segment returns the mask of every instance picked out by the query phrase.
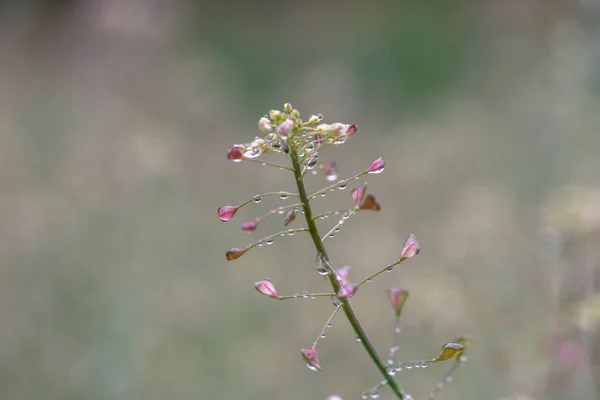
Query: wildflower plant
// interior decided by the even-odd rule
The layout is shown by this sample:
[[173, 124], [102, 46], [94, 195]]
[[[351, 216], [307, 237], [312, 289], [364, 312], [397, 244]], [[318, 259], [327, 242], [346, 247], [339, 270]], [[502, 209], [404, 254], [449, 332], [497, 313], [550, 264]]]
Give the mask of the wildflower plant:
[[[267, 197], [278, 197], [282, 200], [295, 199], [293, 203], [278, 206], [265, 214], [242, 224], [241, 229], [248, 232], [255, 231], [262, 221], [276, 215], [283, 215], [283, 229], [243, 247], [226, 250], [226, 260], [236, 260], [254, 248], [273, 243], [276, 236], [291, 236], [300, 232], [310, 234], [316, 253], [315, 266], [318, 274], [326, 277], [331, 286], [331, 293], [313, 293], [303, 291], [290, 295], [279, 295], [272, 280], [266, 279], [255, 282], [254, 287], [259, 293], [277, 300], [301, 299], [322, 297], [331, 299], [333, 311], [312, 344], [299, 350], [307, 368], [318, 372], [322, 367], [318, 355], [318, 346], [337, 315], [342, 311], [359, 341], [380, 373], [382, 380], [372, 387], [362, 392], [360, 399], [378, 398], [383, 387], [387, 385], [399, 400], [412, 400], [412, 396], [402, 390], [396, 379], [397, 372], [413, 369], [424, 368], [431, 364], [453, 359], [454, 363], [446, 374], [428, 394], [427, 399], [434, 399], [445, 385], [452, 380], [453, 374], [462, 362], [466, 361], [466, 349], [470, 342], [468, 338], [461, 336], [443, 345], [437, 357], [413, 361], [398, 361], [395, 356], [399, 348], [400, 317], [409, 295], [409, 291], [391, 287], [387, 292], [395, 320], [393, 340], [385, 361], [380, 357], [355, 314], [351, 301], [360, 287], [420, 253], [420, 243], [414, 235], [410, 234], [400, 249], [397, 259], [358, 282], [350, 280], [350, 266], [336, 266], [329, 256], [324, 244], [326, 240], [334, 237], [348, 219], [364, 211], [380, 211], [381, 207], [373, 194], [367, 193], [367, 182], [357, 185], [350, 193], [352, 201], [347, 209], [327, 212], [319, 215], [313, 214], [312, 202], [331, 191], [345, 188], [367, 175], [379, 174], [384, 171], [385, 163], [382, 158], [375, 159], [370, 165], [351, 177], [340, 179], [336, 163], [332, 161], [318, 165], [319, 153], [328, 146], [343, 144], [357, 132], [357, 125], [338, 123], [328, 124], [322, 123], [322, 114], [312, 115], [307, 121], [303, 121], [298, 110], [286, 103], [282, 111], [272, 110], [258, 121], [258, 127], [262, 134], [250, 142], [233, 145], [226, 154], [230, 161], [255, 163], [276, 168], [293, 173], [297, 192], [277, 191], [259, 194], [237, 205], [226, 205], [218, 208], [218, 216], [222, 222], [230, 221], [242, 207], [258, 202]], [[329, 185], [311, 194], [306, 192], [305, 179], [321, 170]], [[339, 217], [337, 223], [322, 236], [316, 222], [331, 216]], [[266, 153], [278, 153], [286, 160], [286, 164], [277, 164], [258, 159]], [[305, 227], [289, 228], [297, 219], [305, 221]]]

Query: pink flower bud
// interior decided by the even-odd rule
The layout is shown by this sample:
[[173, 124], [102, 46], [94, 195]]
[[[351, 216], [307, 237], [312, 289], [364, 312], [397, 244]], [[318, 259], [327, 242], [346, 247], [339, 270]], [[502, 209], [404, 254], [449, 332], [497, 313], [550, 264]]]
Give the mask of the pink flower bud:
[[404, 305], [407, 300], [409, 293], [408, 291], [395, 288], [390, 288], [388, 291], [388, 295], [390, 303], [395, 313], [396, 317], [399, 317], [401, 312]]
[[234, 260], [242, 256], [248, 249], [249, 248], [230, 248], [226, 253], [226, 259], [229, 261]]
[[357, 129], [357, 125], [353, 124], [349, 124], [351, 125], [347, 125], [345, 133], [345, 136], [351, 136], [356, 133]]
[[241, 145], [235, 145], [228, 151], [227, 158], [232, 161], [237, 162], [238, 162], [242, 161], [243, 157], [244, 149]]
[[233, 206], [223, 206], [218, 209], [218, 215], [220, 219], [222, 222], [226, 222], [230, 220], [235, 215], [237, 211], [237, 207]]
[[380, 211], [381, 209], [380, 205], [377, 202], [375, 198], [372, 194], [367, 194], [363, 201], [362, 202], [359, 207], [360, 210], [367, 210]]
[[291, 119], [287, 119], [279, 125], [276, 129], [277, 134], [281, 135], [282, 136], [287, 136], [293, 127], [294, 123]]
[[252, 221], [248, 221], [243, 224], [241, 228], [243, 230], [249, 232], [253, 231], [257, 228], [258, 224], [259, 223], [253, 220]]
[[374, 161], [366, 171], [371, 174], [377, 174], [383, 172], [385, 164], [384, 160], [380, 157]]
[[321, 146], [323, 139], [322, 135], [317, 133], [315, 136], [314, 136], [317, 147]]
[[354, 295], [358, 289], [358, 285], [350, 283], [345, 283], [347, 284], [342, 285], [339, 291], [336, 296], [340, 299], [343, 299], [348, 298]]
[[340, 267], [335, 270], [336, 274], [336, 278], [338, 281], [342, 286], [348, 284], [349, 270], [352, 268], [348, 266], [343, 266], [341, 267]]
[[363, 183], [363, 184], [352, 190], [351, 195], [355, 202], [356, 207], [359, 207], [362, 203], [365, 197], [366, 193], [367, 182]]
[[259, 281], [254, 284], [256, 290], [265, 295], [276, 299], [279, 299], [279, 297], [276, 290], [274, 285], [270, 280], [266, 279], [265, 280]]
[[284, 222], [284, 226], [287, 226], [296, 219], [297, 212], [296, 209], [294, 209], [289, 211], [288, 211], [285, 217]]
[[416, 255], [420, 252], [420, 246], [418, 241], [414, 235], [411, 233], [404, 243], [402, 251], [400, 260], [405, 260], [412, 257]]
[[314, 371], [319, 371], [321, 368], [318, 358], [317, 354], [317, 350], [316, 346], [309, 348], [302, 348], [301, 351], [302, 356], [308, 368]]

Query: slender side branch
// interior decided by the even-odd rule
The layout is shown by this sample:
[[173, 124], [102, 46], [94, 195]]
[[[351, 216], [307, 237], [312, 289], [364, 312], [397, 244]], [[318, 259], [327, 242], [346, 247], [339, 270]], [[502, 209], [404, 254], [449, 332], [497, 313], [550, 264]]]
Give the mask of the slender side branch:
[[[309, 231], [319, 257], [328, 265], [332, 265], [319, 234], [315, 221], [312, 214], [309, 201], [303, 181], [302, 176], [301, 166], [299, 162], [297, 151], [292, 141], [289, 141], [291, 158], [299, 196], [301, 201]], [[404, 396], [402, 391], [393, 377], [389, 375], [381, 359], [359, 322], [348, 298], [340, 299], [344, 312], [355, 333], [373, 362], [399, 400], [404, 400]], [[340, 286], [334, 274], [330, 273], [328, 278], [335, 294], [339, 292]], [[355, 177], [361, 176], [365, 172], [362, 172]], [[321, 191], [310, 196], [312, 197]], [[330, 190], [328, 188], [323, 190]]]

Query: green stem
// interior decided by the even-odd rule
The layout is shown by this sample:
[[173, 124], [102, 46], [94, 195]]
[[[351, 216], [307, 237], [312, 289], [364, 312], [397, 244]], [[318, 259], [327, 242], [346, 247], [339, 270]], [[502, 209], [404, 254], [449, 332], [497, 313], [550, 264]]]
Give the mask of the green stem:
[[[299, 196], [303, 209], [309, 232], [318, 254], [328, 266], [332, 265], [329, 257], [325, 249], [317, 228], [310, 206], [309, 199], [303, 181], [301, 168], [295, 145], [291, 139], [289, 142], [291, 158]], [[343, 310], [357, 337], [361, 342], [366, 351], [399, 400], [403, 400], [404, 398], [402, 391], [393, 377], [389, 375], [380, 357], [359, 322], [348, 298], [340, 299]], [[329, 273], [328, 277], [334, 293], [338, 293], [340, 289], [340, 285], [336, 278], [334, 273]]]

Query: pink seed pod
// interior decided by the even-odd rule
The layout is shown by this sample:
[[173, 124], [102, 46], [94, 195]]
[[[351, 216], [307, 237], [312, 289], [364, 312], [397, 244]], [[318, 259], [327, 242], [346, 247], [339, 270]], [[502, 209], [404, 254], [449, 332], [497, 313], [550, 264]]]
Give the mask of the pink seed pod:
[[403, 246], [400, 260], [403, 261], [416, 255], [420, 252], [420, 245], [418, 241], [414, 235], [410, 234]]
[[367, 169], [367, 173], [372, 174], [377, 174], [383, 172], [385, 165], [384, 159], [380, 157], [374, 161]]
[[220, 219], [222, 222], [226, 222], [233, 218], [237, 211], [237, 207], [233, 206], [223, 206], [218, 209], [218, 215]]
[[267, 296], [277, 299], [279, 299], [279, 297], [275, 288], [274, 284], [268, 279], [266, 279], [261, 281], [255, 282], [254, 286], [257, 291]]

